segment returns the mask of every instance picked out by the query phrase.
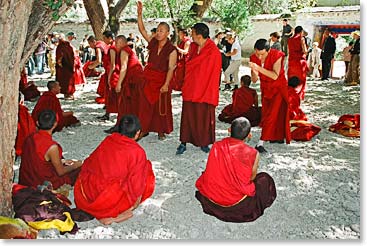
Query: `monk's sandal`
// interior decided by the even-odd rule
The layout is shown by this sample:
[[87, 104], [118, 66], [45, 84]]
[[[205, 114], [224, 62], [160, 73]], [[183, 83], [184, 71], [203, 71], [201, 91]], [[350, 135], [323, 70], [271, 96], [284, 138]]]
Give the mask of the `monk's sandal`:
[[180, 155], [183, 154], [186, 150], [186, 146], [184, 144], [180, 144], [177, 149], [176, 154], [176, 155]]

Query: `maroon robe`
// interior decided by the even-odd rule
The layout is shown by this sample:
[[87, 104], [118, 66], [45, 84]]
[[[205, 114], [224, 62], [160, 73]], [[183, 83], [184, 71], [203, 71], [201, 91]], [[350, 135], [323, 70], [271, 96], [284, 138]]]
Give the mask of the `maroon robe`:
[[56, 49], [56, 81], [58, 81], [61, 87], [61, 93], [68, 95], [73, 95], [75, 91], [75, 79], [73, 78], [74, 74], [74, 66], [75, 61], [74, 52], [73, 48], [69, 42], [61, 40]]
[[289, 116], [290, 120], [302, 120], [307, 121], [307, 118], [305, 114], [300, 107], [301, 101], [299, 96], [294, 88], [288, 85], [289, 108]]
[[19, 156], [21, 155], [24, 141], [27, 136], [35, 132], [36, 132], [36, 126], [29, 112], [27, 107], [19, 103], [18, 120], [17, 131], [17, 135], [16, 139], [15, 146], [16, 155]]
[[84, 162], [74, 188], [74, 195], [76, 207], [91, 214], [98, 219], [112, 217], [116, 217], [123, 212], [132, 207], [141, 195], [141, 203], [151, 196], [154, 191], [155, 183], [155, 177], [152, 168], [152, 164], [147, 158], [144, 149], [135, 141], [118, 133], [115, 133], [105, 138], [102, 143], [98, 146]]
[[247, 118], [250, 122], [252, 126], [256, 126], [260, 123], [261, 117], [261, 108], [255, 106], [257, 98], [257, 94], [256, 90], [250, 88], [245, 86], [243, 86], [238, 89], [234, 90], [232, 97], [232, 104], [225, 106], [221, 113], [218, 117], [219, 120], [223, 122], [230, 123], [235, 119], [242, 116]]
[[186, 67], [184, 82], [182, 89], [183, 105], [182, 110], [180, 132], [180, 141], [186, 143], [192, 143], [193, 145], [202, 147], [214, 143], [215, 139], [215, 109], [218, 104], [219, 98], [218, 81], [220, 77], [221, 69], [221, 55], [216, 45], [211, 39], [207, 39], [199, 54], [198, 51], [199, 46], [195, 43], [191, 43]]
[[24, 67], [21, 73], [21, 77], [19, 83], [19, 88], [20, 92], [24, 95], [24, 100], [27, 101], [32, 101], [36, 100], [36, 98], [40, 96], [40, 93], [37, 87], [38, 86], [35, 86], [33, 82], [28, 83], [27, 75], [25, 69]]
[[83, 69], [81, 61], [79, 55], [75, 53], [74, 56], [74, 72], [72, 78], [73, 82], [70, 83], [73, 83], [75, 85], [85, 84], [87, 82], [86, 79]]
[[[274, 80], [260, 73], [259, 72], [262, 107], [260, 127], [262, 127], [262, 130], [260, 139], [264, 141], [273, 141], [286, 139], [286, 144], [290, 143], [291, 138], [289, 120], [289, 109], [287, 83], [283, 65], [284, 53], [274, 49], [270, 49], [263, 65], [265, 69], [272, 71], [274, 63], [280, 58], [282, 59], [282, 66], [277, 80]], [[255, 63], [259, 66], [262, 66], [261, 61], [254, 53], [250, 57], [250, 61]]]
[[[112, 47], [110, 46], [114, 46], [114, 42], [110, 45], [108, 45], [105, 43], [101, 41], [97, 41], [96, 48], [97, 48], [101, 49], [102, 57], [102, 64], [104, 68], [105, 71], [104, 72], [100, 78], [97, 90], [97, 94], [98, 94], [103, 98], [105, 98], [106, 94], [105, 91], [109, 90], [108, 89], [108, 85], [107, 83], [110, 66], [110, 62], [109, 49]], [[99, 100], [102, 104], [102, 102], [100, 99]], [[106, 102], [104, 101], [103, 101], [104, 104]]]
[[144, 70], [144, 77], [145, 83], [139, 106], [139, 117], [143, 132], [155, 132], [168, 134], [173, 131], [172, 105], [171, 102], [171, 90], [170, 87], [167, 93], [160, 93], [160, 88], [164, 85], [169, 65], [169, 55], [176, 49], [168, 39], [166, 43], [158, 55], [158, 40], [154, 38], [148, 43], [149, 56], [147, 64]]
[[[214, 143], [210, 152], [205, 170], [198, 179], [195, 185], [198, 190], [196, 197], [202, 204], [204, 212], [213, 215], [222, 220], [226, 221], [239, 222], [252, 221], [262, 215], [264, 210], [272, 204], [276, 197], [276, 191], [273, 179], [268, 174], [258, 174], [255, 180], [251, 180], [253, 166], [255, 162], [257, 154], [257, 150], [247, 145], [242, 141], [231, 137], [227, 137], [220, 141]], [[267, 185], [257, 182], [257, 178], [266, 180]], [[235, 209], [242, 206], [242, 210]]]
[[[106, 108], [106, 112], [109, 113], [118, 113], [119, 96], [116, 92], [115, 90], [119, 76], [121, 63], [120, 57], [120, 53], [116, 51], [116, 47], [113, 45], [109, 48], [108, 53], [108, 57], [110, 57], [110, 51], [113, 50], [115, 51], [115, 66], [114, 73], [118, 75], [112, 76], [111, 75], [110, 83], [110, 87], [107, 82], [108, 78], [108, 73], [105, 73], [106, 78], [105, 82], [106, 84], [104, 94]], [[111, 71], [110, 70], [111, 65], [110, 62], [105, 66], [107, 67], [107, 71]]]
[[55, 131], [61, 131], [63, 128], [79, 122], [79, 120], [74, 116], [72, 116], [64, 117], [60, 102], [56, 95], [52, 92], [48, 91], [43, 93], [41, 97], [39, 99], [32, 112], [32, 117], [35, 123], [38, 121], [38, 117], [40, 113], [44, 110], [48, 109], [54, 111], [56, 114], [58, 123], [56, 128]]
[[37, 185], [42, 185], [46, 181], [50, 181], [54, 189], [58, 188], [64, 184], [68, 184], [73, 185], [80, 170], [80, 168], [76, 169], [70, 173], [59, 177], [52, 163], [48, 161], [46, 161], [44, 157], [48, 150], [52, 145], [57, 145], [59, 150], [59, 155], [61, 159], [62, 155], [62, 149], [60, 145], [52, 139], [51, 135], [45, 131], [40, 130], [32, 134], [27, 137], [24, 142], [19, 173], [19, 184], [32, 187], [37, 188]]
[[294, 76], [299, 78], [300, 82], [300, 83], [295, 89], [301, 100], [304, 100], [306, 88], [306, 80], [307, 74], [309, 70], [307, 62], [306, 55], [303, 53], [301, 39], [303, 38], [301, 34], [297, 34], [297, 35], [288, 39], [288, 48], [289, 52], [288, 61], [288, 79], [289, 79]]

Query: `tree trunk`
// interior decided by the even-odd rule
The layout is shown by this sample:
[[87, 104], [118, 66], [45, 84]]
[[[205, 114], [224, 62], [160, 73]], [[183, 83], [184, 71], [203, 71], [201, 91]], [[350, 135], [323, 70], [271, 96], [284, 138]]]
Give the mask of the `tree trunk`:
[[[55, 21], [52, 20], [52, 11], [42, 5], [41, 1], [37, 0], [28, 1], [18, 0], [0, 0], [0, 23], [1, 43], [8, 45], [0, 50], [0, 139], [1, 137], [0, 149], [0, 215], [11, 217], [13, 213], [12, 208], [12, 196], [13, 168], [15, 157], [15, 152], [14, 147], [17, 129], [18, 99], [20, 72], [25, 63], [32, 52], [38, 44], [37, 40], [45, 35], [51, 28]], [[68, 9], [65, 3], [59, 9], [60, 15]]]
[[117, 5], [110, 4], [109, 7], [109, 21], [108, 21], [110, 29], [116, 36], [120, 28], [120, 24], [119, 19], [122, 12], [125, 8], [129, 2], [129, 0], [120, 0], [115, 4]]
[[194, 16], [199, 19], [201, 19], [206, 11], [210, 6], [213, 0], [195, 0], [195, 1], [192, 6], [190, 10], [194, 12]]
[[106, 29], [108, 27], [107, 12], [103, 6], [100, 0], [83, 0], [85, 10], [86, 10], [89, 19], [95, 36], [98, 40], [102, 40], [103, 36], [103, 33]]

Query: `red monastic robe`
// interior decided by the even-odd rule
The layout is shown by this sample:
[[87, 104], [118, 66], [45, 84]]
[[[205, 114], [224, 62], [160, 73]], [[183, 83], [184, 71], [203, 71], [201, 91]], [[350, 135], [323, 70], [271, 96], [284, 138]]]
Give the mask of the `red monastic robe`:
[[[118, 75], [112, 76], [111, 77], [110, 84], [110, 88], [107, 82], [108, 78], [108, 73], [104, 73], [106, 74], [106, 78], [105, 82], [106, 84], [104, 94], [105, 99], [106, 111], [108, 113], [118, 113], [119, 96], [116, 92], [115, 90], [119, 76], [121, 64], [120, 56], [120, 52], [117, 52], [116, 48], [113, 44], [109, 49], [108, 53], [108, 57], [110, 57], [110, 51], [113, 50], [115, 51], [115, 66], [114, 73]], [[108, 66], [108, 71], [110, 71], [111, 63], [110, 65], [110, 61], [107, 66]]]
[[[128, 46], [126, 46], [121, 50], [128, 54], [128, 61], [127, 68], [124, 80], [122, 81], [121, 92], [119, 99], [118, 110], [117, 124], [123, 115], [132, 114], [138, 116], [139, 114], [139, 105], [141, 94], [144, 84], [144, 80], [143, 67], [134, 51]], [[111, 79], [112, 83], [116, 86], [120, 75], [120, 68], [117, 72], [115, 68], [114, 74], [113, 72]], [[120, 60], [118, 63], [121, 64], [120, 54], [115, 58]]]
[[295, 89], [301, 100], [304, 100], [306, 88], [306, 82], [307, 74], [309, 70], [306, 58], [306, 55], [302, 52], [301, 38], [303, 38], [301, 34], [297, 34], [297, 35], [288, 39], [288, 48], [289, 52], [288, 61], [288, 79], [289, 79], [294, 76], [298, 77], [300, 81], [300, 83]]
[[231, 123], [235, 118], [243, 116], [247, 118], [250, 122], [252, 126], [256, 126], [260, 123], [261, 117], [261, 108], [255, 107], [255, 105], [257, 98], [257, 94], [256, 90], [250, 88], [245, 86], [243, 86], [238, 89], [234, 90], [232, 97], [232, 104], [225, 106], [221, 113], [218, 117], [219, 120], [227, 123]]
[[214, 143], [210, 151], [205, 171], [204, 171], [196, 182], [196, 187], [200, 193], [215, 203], [222, 206], [233, 206], [242, 200], [247, 196], [254, 196], [256, 192], [254, 183], [250, 179], [252, 175], [252, 170], [257, 154], [257, 150], [247, 145], [243, 141], [228, 137], [220, 141]]
[[[178, 52], [178, 54], [176, 66], [174, 73], [174, 75], [170, 84], [173, 90], [180, 91], [181, 91], [182, 86], [184, 81], [186, 61], [187, 61], [188, 55], [184, 55]], [[184, 37], [184, 38], [177, 46], [178, 48], [183, 49], [185, 48], [185, 44], [188, 42], [192, 43], [191, 42], [193, 41], [189, 38], [191, 37]]]
[[164, 85], [169, 65], [169, 55], [176, 49], [168, 39], [167, 41], [158, 55], [158, 39], [153, 38], [148, 45], [149, 55], [148, 62], [144, 69], [144, 77], [145, 83], [139, 106], [139, 117], [143, 132], [155, 132], [168, 134], [173, 131], [172, 105], [171, 102], [171, 90], [170, 87], [167, 93], [160, 93], [160, 88]]
[[36, 132], [36, 126], [29, 112], [27, 107], [21, 104], [19, 104], [18, 118], [17, 131], [17, 135], [16, 139], [15, 146], [16, 155], [19, 156], [22, 154], [22, 149], [25, 138], [32, 133]]
[[41, 97], [39, 99], [32, 112], [32, 117], [35, 123], [38, 121], [38, 117], [40, 113], [42, 111], [47, 109], [52, 110], [56, 113], [57, 117], [57, 120], [58, 124], [55, 130], [56, 131], [60, 131], [64, 128], [80, 121], [75, 117], [74, 116], [64, 117], [60, 102], [56, 95], [52, 92], [48, 91], [43, 93]]
[[89, 69], [88, 66], [92, 64], [90, 63], [93, 63], [93, 61], [87, 61], [83, 66], [83, 71], [85, 75], [85, 77], [98, 77], [100, 74], [100, 72], [98, 72], [94, 69]]
[[91, 214], [98, 219], [117, 216], [134, 205], [138, 198], [142, 196], [141, 203], [153, 194], [155, 185], [155, 177], [152, 168], [152, 164], [147, 158], [144, 149], [132, 139], [114, 132], [113, 134], [105, 138], [101, 143], [84, 162], [74, 188], [74, 195], [76, 207]]
[[68, 174], [59, 177], [54, 167], [50, 161], [46, 161], [44, 157], [49, 148], [53, 145], [57, 145], [59, 150], [59, 155], [61, 159], [62, 155], [62, 149], [60, 145], [52, 139], [52, 136], [45, 131], [39, 129], [39, 131], [28, 136], [25, 140], [22, 153], [19, 174], [19, 184], [32, 187], [37, 188], [37, 185], [42, 185], [44, 181], [50, 181], [54, 189], [58, 188], [64, 184], [68, 184], [73, 185], [78, 174], [81, 169], [77, 169]]
[[337, 123], [332, 125], [329, 127], [329, 131], [337, 133], [347, 137], [360, 137], [360, 114], [345, 114], [347, 115], [343, 115], [339, 118]]
[[307, 121], [307, 118], [305, 114], [300, 107], [301, 101], [299, 96], [294, 88], [288, 85], [289, 108], [289, 116], [290, 120], [302, 120]]
[[112, 45], [108, 45], [105, 43], [101, 41], [97, 41], [96, 45], [96, 49], [97, 48], [101, 49], [102, 57], [102, 64], [104, 68], [105, 71], [100, 78], [97, 90], [97, 95], [98, 93], [101, 97], [105, 97], [105, 92], [108, 88], [107, 79], [108, 81], [108, 75], [110, 67], [110, 61], [109, 50], [111, 46], [114, 46], [114, 42], [113, 41]]
[[27, 101], [32, 101], [36, 99], [36, 98], [40, 96], [40, 93], [37, 87], [32, 83], [34, 82], [28, 83], [27, 76], [25, 69], [24, 67], [21, 73], [21, 76], [19, 84], [19, 88], [20, 92], [24, 95], [24, 100]]
[[220, 77], [221, 69], [221, 55], [216, 45], [211, 39], [207, 39], [199, 54], [198, 53], [199, 46], [195, 43], [191, 43], [185, 69], [184, 83], [182, 87], [182, 93], [183, 103], [180, 128], [180, 142], [192, 143], [192, 144], [199, 147], [206, 146], [215, 142], [215, 108], [218, 104], [219, 98], [218, 82]]
[[61, 94], [73, 95], [75, 91], [75, 79], [73, 78], [74, 74], [74, 67], [75, 63], [74, 50], [71, 44], [67, 41], [60, 41], [56, 49], [56, 81], [58, 81], [61, 87]]
[[[264, 68], [272, 71], [274, 63], [280, 58], [282, 58], [282, 66], [277, 80], [274, 80], [260, 73], [259, 72], [260, 82], [260, 87], [262, 98], [261, 97], [262, 105], [261, 120], [260, 125], [262, 130], [260, 139], [265, 141], [278, 140], [282, 140], [286, 139], [286, 143], [290, 143], [291, 138], [289, 120], [289, 108], [288, 98], [287, 81], [285, 77], [283, 63], [284, 53], [274, 49], [270, 49], [263, 65]], [[261, 61], [254, 53], [250, 57], [250, 61], [255, 63], [261, 67]]]
[[316, 135], [321, 131], [321, 128], [317, 126], [307, 122], [303, 121], [291, 121], [291, 136], [292, 140], [299, 141], [309, 141]]

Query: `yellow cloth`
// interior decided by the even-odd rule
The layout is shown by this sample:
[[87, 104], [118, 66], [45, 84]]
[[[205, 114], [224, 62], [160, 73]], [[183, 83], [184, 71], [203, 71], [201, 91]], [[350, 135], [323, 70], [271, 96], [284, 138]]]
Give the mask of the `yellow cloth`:
[[65, 221], [59, 220], [60, 219], [49, 220], [37, 221], [31, 222], [27, 222], [30, 227], [40, 230], [43, 229], [50, 229], [55, 228], [62, 232], [66, 232], [71, 231], [75, 224], [71, 217], [70, 213], [68, 212], [64, 212], [63, 214], [67, 217]]

